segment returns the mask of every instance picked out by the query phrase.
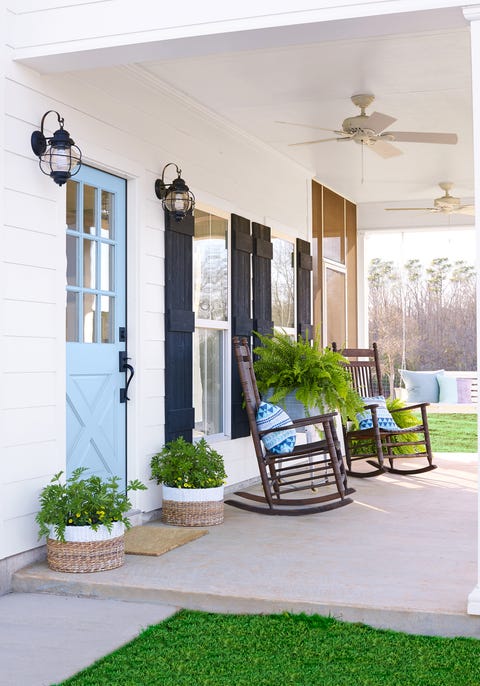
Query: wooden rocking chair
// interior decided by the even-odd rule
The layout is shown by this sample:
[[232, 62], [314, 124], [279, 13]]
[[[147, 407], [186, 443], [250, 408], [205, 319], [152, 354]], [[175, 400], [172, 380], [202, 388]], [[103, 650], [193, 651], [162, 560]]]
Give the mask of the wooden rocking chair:
[[[427, 409], [428, 401], [390, 410], [393, 420], [406, 410], [421, 409], [421, 420], [418, 425], [405, 428], [383, 428], [379, 423], [379, 405], [373, 400], [364, 407], [371, 412], [371, 428], [350, 430], [347, 425], [343, 425], [347, 474], [356, 477], [369, 477], [378, 475], [386, 471], [398, 474], [417, 474], [435, 469], [432, 453], [428, 425]], [[362, 398], [372, 398], [384, 396], [377, 344], [374, 342], [371, 349], [352, 348], [340, 350], [341, 354], [349, 360], [348, 368], [354, 388]], [[419, 458], [427, 459], [427, 465], [408, 468], [395, 468], [394, 460], [406, 461]], [[352, 463], [359, 460], [364, 460], [376, 469], [367, 471], [353, 471]], [[334, 341], [331, 348], [336, 352], [337, 346]]]
[[[226, 504], [258, 513], [273, 515], [299, 515], [323, 512], [349, 504], [352, 500], [346, 497], [355, 490], [347, 487], [347, 479], [334, 423], [335, 413], [324, 414], [292, 421], [289, 425], [278, 428], [259, 431], [256, 419], [261, 400], [257, 387], [251, 354], [247, 339], [234, 337], [233, 341], [250, 429], [255, 449], [264, 495], [259, 495], [241, 490], [233, 494], [246, 500], [226, 499]], [[262, 442], [262, 437], [275, 432], [302, 428], [313, 426], [322, 430], [324, 438], [295, 446], [291, 452], [279, 454], [266, 450]]]

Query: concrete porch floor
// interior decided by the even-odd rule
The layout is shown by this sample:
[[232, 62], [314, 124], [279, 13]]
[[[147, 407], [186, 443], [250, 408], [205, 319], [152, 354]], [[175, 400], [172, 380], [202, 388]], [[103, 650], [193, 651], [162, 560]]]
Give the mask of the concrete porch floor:
[[209, 528], [209, 534], [159, 557], [127, 555], [125, 566], [115, 570], [91, 574], [69, 574], [53, 572], [42, 562], [16, 572], [13, 591], [42, 593], [160, 604], [210, 611], [245, 613], [299, 612], [329, 614], [344, 620], [365, 622], [373, 626], [417, 633], [450, 636], [462, 635], [480, 638], [480, 617], [466, 615], [467, 598], [477, 581], [477, 454], [438, 454], [435, 459], [438, 470], [415, 476], [384, 475], [369, 479], [350, 479], [349, 484], [356, 489], [353, 504], [330, 512], [300, 517], [273, 517], [250, 513], [225, 505], [225, 524]]

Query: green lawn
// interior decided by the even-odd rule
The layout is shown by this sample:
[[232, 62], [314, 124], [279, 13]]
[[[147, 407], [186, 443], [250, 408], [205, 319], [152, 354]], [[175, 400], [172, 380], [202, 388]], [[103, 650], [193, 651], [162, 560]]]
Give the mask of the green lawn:
[[67, 686], [273, 686], [438, 686], [478, 686], [480, 682], [480, 643], [477, 639], [425, 637], [372, 629], [365, 625], [345, 623], [316, 615], [222, 615], [188, 611], [184, 610], [159, 625], [148, 628], [135, 640], [63, 683]]
[[433, 452], [477, 452], [477, 414], [440, 414], [430, 413], [428, 416], [428, 421], [431, 437]]

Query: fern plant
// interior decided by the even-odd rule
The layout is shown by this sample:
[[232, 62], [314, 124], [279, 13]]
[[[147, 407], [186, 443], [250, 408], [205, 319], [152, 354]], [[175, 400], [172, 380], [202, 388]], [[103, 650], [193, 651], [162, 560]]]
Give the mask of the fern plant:
[[284, 331], [267, 336], [255, 332], [262, 345], [255, 348], [253, 352], [259, 357], [253, 363], [259, 391], [263, 396], [270, 389], [274, 389], [270, 399], [272, 403], [284, 404], [286, 396], [293, 392], [298, 401], [302, 403], [307, 413], [313, 408], [317, 408], [321, 412], [338, 411], [344, 420], [360, 411], [363, 406], [360, 395], [353, 389], [346, 366], [349, 361], [339, 353], [320, 346], [320, 337], [316, 336], [312, 343], [300, 336], [295, 340]]

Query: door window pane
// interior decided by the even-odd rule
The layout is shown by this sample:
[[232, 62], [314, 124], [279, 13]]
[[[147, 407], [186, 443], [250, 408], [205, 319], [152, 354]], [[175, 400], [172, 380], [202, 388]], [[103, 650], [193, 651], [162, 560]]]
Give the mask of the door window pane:
[[89, 239], [84, 239], [83, 244], [83, 288], [96, 289], [96, 241]]
[[66, 224], [68, 229], [73, 230], [78, 230], [78, 225], [77, 221], [78, 217], [77, 212], [78, 188], [79, 184], [74, 181], [68, 181], [66, 191]]
[[223, 370], [224, 366], [223, 353], [223, 330], [197, 328], [194, 335], [194, 384], [195, 430], [200, 435], [209, 435], [223, 433]]
[[78, 286], [78, 238], [67, 234], [66, 239], [67, 274], [67, 284], [73, 286]]
[[275, 327], [290, 328], [294, 328], [294, 309], [295, 301], [294, 278], [294, 245], [290, 242], [276, 238], [272, 239], [273, 248], [272, 271], [271, 275], [272, 311], [272, 316]]
[[334, 340], [340, 347], [345, 345], [346, 341], [346, 301], [345, 282], [346, 274], [326, 267], [326, 344], [330, 345]]
[[197, 318], [209, 320], [226, 321], [227, 317], [227, 290], [228, 272], [226, 239], [228, 224], [226, 219], [198, 210], [195, 214], [194, 255], [194, 309]]
[[91, 234], [96, 234], [96, 197], [97, 189], [88, 185], [84, 185], [84, 192], [83, 229], [84, 233]]
[[78, 314], [79, 294], [76, 292], [67, 292], [66, 315], [66, 342], [78, 342], [79, 338], [78, 321]]
[[101, 296], [101, 343], [114, 343], [114, 297]]
[[100, 243], [100, 276], [100, 289], [106, 291], [113, 290], [113, 273], [114, 275], [113, 263], [114, 247], [107, 243]]
[[83, 298], [83, 343], [91, 343], [96, 342], [96, 322], [95, 318], [96, 304], [96, 297], [94, 294], [84, 293]]
[[113, 202], [114, 196], [112, 193], [102, 190], [101, 199], [101, 236], [104, 238], [108, 238], [113, 239], [114, 237], [113, 233], [114, 221], [113, 210], [114, 206]]

